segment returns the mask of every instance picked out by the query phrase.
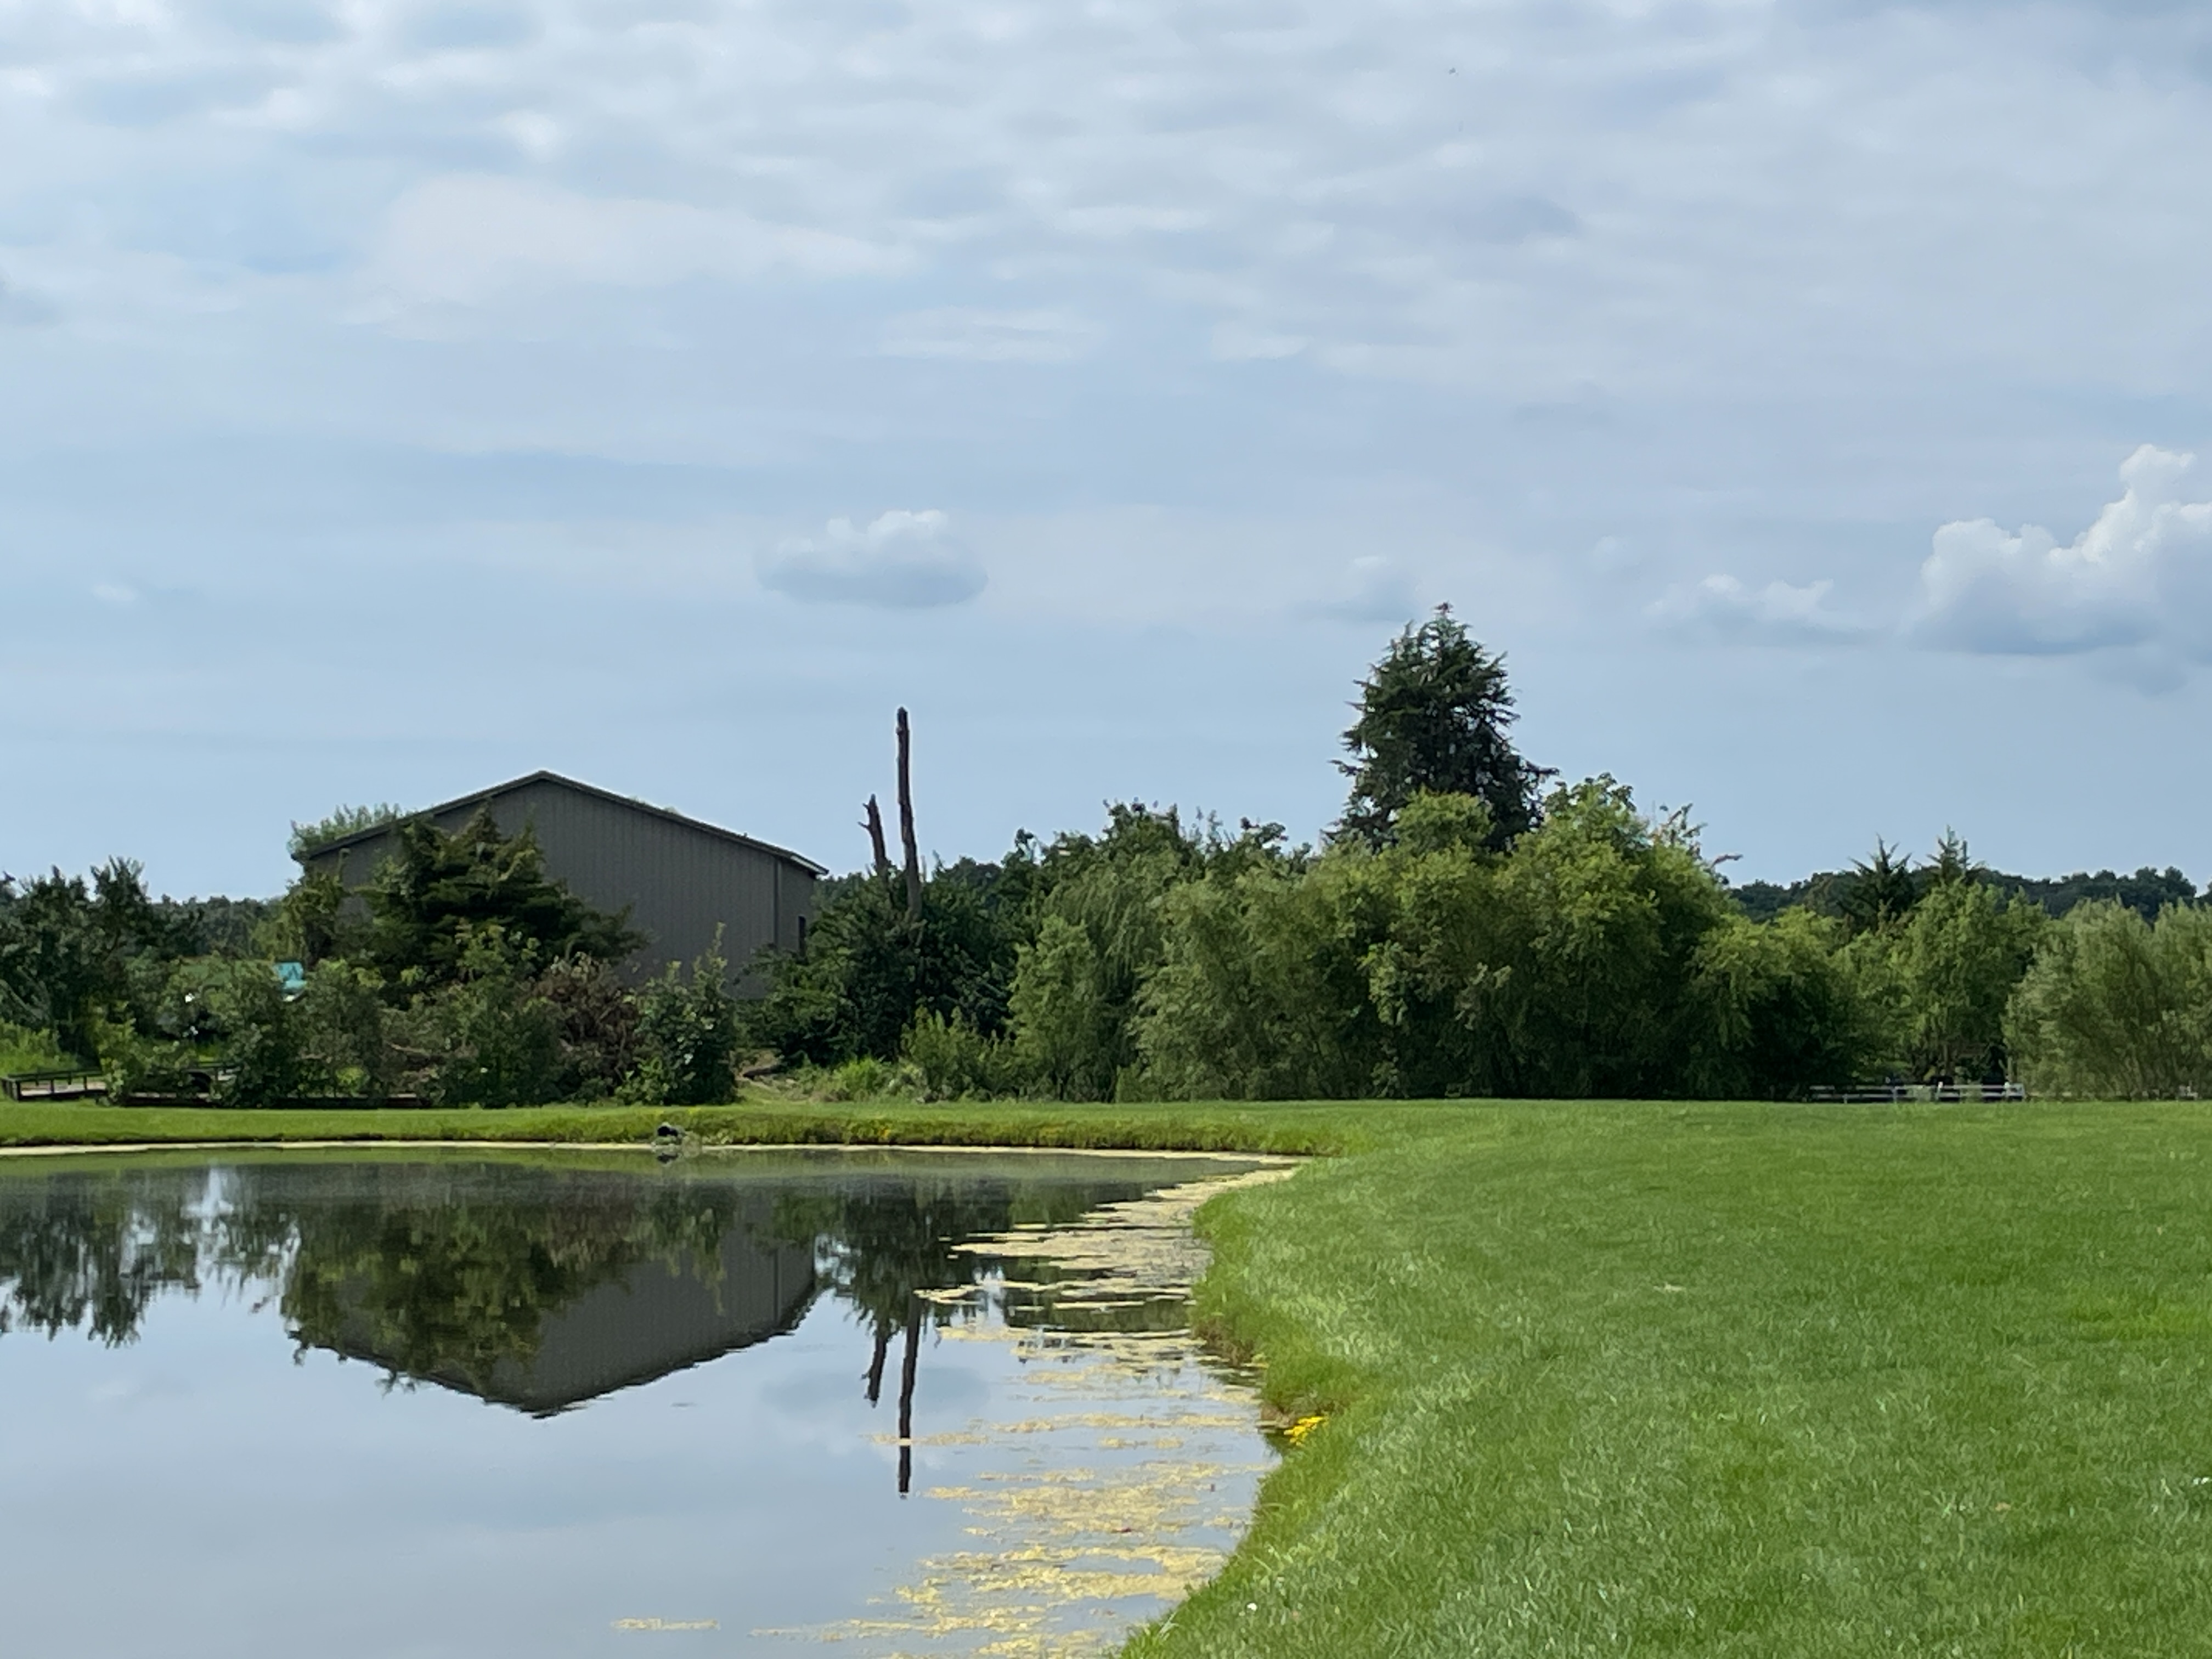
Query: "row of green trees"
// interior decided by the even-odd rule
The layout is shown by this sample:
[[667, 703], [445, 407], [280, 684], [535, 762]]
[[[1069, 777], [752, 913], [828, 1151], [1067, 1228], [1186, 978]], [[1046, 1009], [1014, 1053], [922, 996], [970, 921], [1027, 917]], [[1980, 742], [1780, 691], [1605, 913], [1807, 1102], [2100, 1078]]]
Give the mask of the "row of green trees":
[[1444, 611], [1399, 638], [1364, 684], [1347, 744], [1348, 807], [1322, 849], [1289, 846], [1279, 825], [1186, 823], [1176, 811], [1115, 805], [1102, 834], [1020, 840], [1002, 861], [940, 867], [912, 915], [887, 878], [846, 881], [817, 921], [808, 957], [779, 961], [751, 1034], [794, 1062], [904, 1062], [935, 1095], [1041, 1094], [1068, 1098], [1522, 1096], [1786, 1097], [1876, 1080], [1974, 1082], [2016, 1078], [2045, 1091], [2130, 1095], [2212, 1089], [2212, 981], [2202, 966], [2206, 915], [2186, 899], [2150, 921], [2115, 901], [2090, 902], [2062, 919], [1992, 879], [1954, 836], [1923, 866], [1882, 847], [1851, 872], [1755, 920], [1704, 853], [1686, 815], [1650, 816], [1610, 777], [1554, 787], [1508, 740], [1513, 710], [1501, 663]]
[[1005, 859], [901, 873], [879, 854], [873, 870], [829, 884], [805, 952], [762, 962], [766, 998], [741, 1010], [718, 958], [633, 988], [616, 970], [639, 939], [549, 878], [531, 836], [503, 836], [487, 816], [449, 836], [422, 820], [394, 819], [395, 855], [355, 897], [330, 876], [305, 875], [238, 945], [239, 911], [186, 910], [149, 899], [134, 866], [0, 885], [0, 1021], [16, 1024], [15, 1048], [105, 1065], [126, 1088], [252, 1102], [339, 1093], [488, 1104], [573, 1097], [686, 1102], [727, 1098], [740, 1054], [767, 1049], [792, 1066], [859, 1066], [877, 1084], [902, 1066], [932, 1094], [1061, 1097], [1790, 1096], [1872, 1081], [2022, 1081], [2036, 1091], [2122, 1096], [2212, 1091], [2212, 924], [2179, 873], [2053, 915], [2052, 894], [2016, 891], [1948, 836], [1925, 866], [1878, 846], [1869, 860], [1785, 894], [1731, 890], [1685, 815], [1648, 814], [1609, 776], [1565, 785], [1516, 752], [1504, 665], [1443, 610], [1400, 635], [1364, 682], [1346, 746], [1346, 810], [1321, 848], [1291, 845], [1279, 824], [1222, 824], [1134, 803], [1111, 806], [1100, 833], [1020, 837]]
[[435, 1103], [492, 1106], [612, 1096], [656, 1103], [727, 1099], [739, 1042], [738, 1012], [719, 956], [634, 986], [617, 969], [641, 943], [623, 918], [599, 913], [548, 876], [531, 832], [505, 836], [487, 814], [449, 835], [422, 819], [396, 826], [393, 856], [354, 895], [333, 874], [304, 874], [242, 941], [215, 941], [198, 912], [149, 901], [137, 866], [118, 860], [82, 879], [60, 874], [0, 885], [0, 1046], [33, 1061], [100, 1067], [117, 1093], [254, 1105], [307, 1097], [416, 1097]]

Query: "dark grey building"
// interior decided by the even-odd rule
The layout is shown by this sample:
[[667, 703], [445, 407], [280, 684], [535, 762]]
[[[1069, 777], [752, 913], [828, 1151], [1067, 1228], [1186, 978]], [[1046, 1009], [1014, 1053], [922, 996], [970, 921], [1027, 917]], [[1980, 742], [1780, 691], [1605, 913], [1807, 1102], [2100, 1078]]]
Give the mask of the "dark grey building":
[[[802, 950], [813, 911], [815, 882], [826, 870], [796, 853], [544, 770], [416, 813], [450, 833], [487, 808], [504, 834], [532, 828], [550, 874], [596, 907], [611, 911], [629, 909], [632, 924], [648, 936], [634, 964], [647, 973], [671, 961], [688, 963], [708, 949], [720, 927], [723, 954], [737, 976], [765, 945]], [[337, 871], [349, 888], [365, 884], [392, 850], [392, 827], [386, 823], [324, 843], [300, 859], [310, 872]]]

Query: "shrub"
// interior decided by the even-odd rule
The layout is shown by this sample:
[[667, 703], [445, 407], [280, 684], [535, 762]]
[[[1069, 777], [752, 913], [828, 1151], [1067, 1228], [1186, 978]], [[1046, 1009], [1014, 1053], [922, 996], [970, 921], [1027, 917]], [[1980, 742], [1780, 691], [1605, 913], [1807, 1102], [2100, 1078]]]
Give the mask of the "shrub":
[[2117, 901], [2097, 901], [2080, 906], [2053, 928], [2010, 1001], [2006, 1024], [2017, 1077], [2037, 1092], [2114, 1097], [2168, 1097], [2185, 1093], [2212, 1094], [2212, 909], [2192, 905], [2169, 906], [2153, 925]]
[[981, 1033], [962, 1015], [945, 1016], [925, 1010], [909, 1024], [902, 1046], [902, 1056], [919, 1074], [925, 1099], [992, 1098], [1020, 1093], [1024, 1072], [1012, 1042]]
[[641, 990], [636, 1000], [635, 1044], [639, 1060], [619, 1091], [624, 1099], [657, 1104], [706, 1104], [728, 1101], [736, 1091], [735, 1066], [739, 1041], [736, 1005], [726, 984], [727, 965], [720, 952], [719, 930], [715, 945], [691, 964], [688, 981], [674, 963]]

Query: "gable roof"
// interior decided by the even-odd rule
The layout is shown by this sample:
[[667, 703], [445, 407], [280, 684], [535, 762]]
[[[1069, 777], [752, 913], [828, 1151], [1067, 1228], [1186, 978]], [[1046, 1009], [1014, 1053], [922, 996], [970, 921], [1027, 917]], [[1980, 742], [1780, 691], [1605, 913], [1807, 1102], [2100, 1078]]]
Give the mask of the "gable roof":
[[532, 785], [547, 782], [646, 815], [679, 824], [716, 838], [784, 860], [818, 877], [828, 875], [827, 868], [793, 852], [632, 797], [623, 796], [549, 770], [541, 769], [501, 784], [453, 799], [322, 842], [295, 855], [301, 863], [364, 843], [388, 833], [395, 822], [440, 817], [448, 812], [478, 806]]

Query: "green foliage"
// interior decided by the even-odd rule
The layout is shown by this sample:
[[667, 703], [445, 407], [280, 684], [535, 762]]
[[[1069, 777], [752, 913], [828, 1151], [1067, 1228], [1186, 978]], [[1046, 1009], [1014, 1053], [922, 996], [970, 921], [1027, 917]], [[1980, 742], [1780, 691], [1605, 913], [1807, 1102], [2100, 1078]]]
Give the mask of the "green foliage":
[[533, 831], [526, 826], [511, 837], [502, 833], [487, 809], [450, 836], [425, 818], [403, 820], [393, 830], [394, 854], [364, 889], [370, 923], [357, 955], [395, 988], [449, 984], [463, 975], [465, 957], [485, 929], [495, 927], [509, 946], [526, 950], [542, 963], [574, 954], [620, 963], [643, 942], [623, 917], [601, 914], [546, 874]]
[[460, 930], [459, 960], [451, 978], [416, 994], [394, 1018], [395, 1045], [408, 1069], [407, 1081], [435, 1104], [501, 1107], [538, 1103], [554, 1097], [560, 1065], [560, 1012], [538, 982], [536, 951], [531, 941], [511, 937], [497, 921]]
[[366, 830], [398, 821], [405, 815], [397, 804], [384, 803], [373, 805], [339, 805], [322, 819], [308, 823], [293, 821], [287, 849], [295, 859], [301, 858], [332, 842]]
[[736, 1005], [727, 988], [727, 965], [720, 952], [718, 944], [694, 963], [687, 982], [674, 963], [643, 988], [636, 999], [636, 1068], [617, 1091], [623, 1099], [654, 1103], [692, 1105], [726, 1102], [736, 1090], [735, 1065], [738, 1040]]
[[2134, 909], [2110, 901], [2085, 903], [2051, 929], [2039, 956], [2012, 997], [2005, 1022], [2015, 1075], [2038, 1093], [2122, 1098], [2212, 1095], [2212, 908], [2190, 904], [2171, 905], [2149, 924]]
[[568, 957], [552, 963], [541, 977], [539, 988], [557, 1012], [560, 1025], [560, 1073], [558, 1091], [563, 1098], [587, 1100], [613, 1098], [639, 1064], [641, 1002], [609, 965], [590, 957]]
[[253, 933], [256, 953], [272, 960], [296, 961], [310, 968], [324, 960], [361, 955], [368, 921], [350, 897], [342, 875], [337, 870], [306, 870], [297, 878]]
[[1948, 1082], [1976, 1081], [2004, 1076], [2004, 1018], [2011, 995], [2029, 966], [2049, 920], [2039, 907], [2003, 896], [1978, 881], [1958, 879], [1934, 883], [1900, 928], [1869, 937], [1869, 945], [1887, 951], [1895, 1000], [1890, 1018], [1893, 1048], [1901, 1040], [1904, 1068], [1913, 1077]]
[[0, 1074], [60, 1069], [69, 1061], [51, 1032], [0, 1020]]
[[0, 878], [0, 1018], [50, 1033], [61, 1050], [79, 1064], [99, 1063], [98, 1030], [103, 1023], [135, 1022], [134, 995], [160, 979], [139, 966], [172, 959], [191, 949], [189, 920], [162, 910], [148, 894], [137, 864], [118, 858], [94, 868], [90, 884], [58, 871], [21, 884]]
[[901, 1058], [919, 1074], [926, 1100], [989, 1099], [1021, 1093], [1028, 1079], [1010, 1041], [981, 1033], [964, 1016], [957, 1013], [949, 1017], [926, 1010], [916, 1014], [902, 1042]]
[[911, 1022], [920, 1012], [963, 1019], [981, 1031], [995, 1035], [1003, 1025], [1024, 897], [1032, 871], [1025, 842], [1000, 867], [964, 863], [933, 872], [926, 883], [919, 923], [908, 920], [901, 897], [872, 876], [854, 878], [823, 903], [810, 932], [807, 952], [770, 957], [768, 994], [746, 1014], [747, 1037], [792, 1060], [827, 1066], [860, 1057], [895, 1060]]
[[[1790, 884], [1751, 881], [1732, 890], [1732, 896], [1745, 914], [1756, 921], [1770, 921], [1785, 909], [1800, 907], [1844, 919], [1858, 930], [1879, 925], [1881, 916], [1899, 920], [1917, 903], [1929, 871], [1913, 869], [1911, 858], [1899, 859], [1893, 849], [1879, 841], [1871, 860], [1856, 861], [1848, 871], [1820, 872]], [[2166, 905], [2193, 902], [2197, 888], [2179, 869], [2142, 867], [2128, 876], [2105, 870], [2041, 879], [1999, 872], [1971, 862], [1966, 874], [2002, 892], [2023, 896], [2058, 919], [2081, 904], [2100, 900], [2118, 902], [2152, 922]], [[1963, 858], [1964, 846], [1948, 837]], [[1937, 866], [1942, 863], [1942, 844], [1939, 844]]]
[[877, 1101], [897, 1093], [905, 1079], [900, 1066], [872, 1056], [860, 1056], [844, 1061], [829, 1069], [817, 1079], [812, 1091], [823, 1100], [838, 1103]]
[[1863, 1079], [1881, 1054], [1879, 1019], [1839, 947], [1841, 928], [1832, 921], [1798, 908], [1763, 927], [1733, 916], [1706, 933], [1699, 945], [1695, 972], [1702, 1009], [1691, 1050], [1686, 1093], [1711, 1098], [1800, 1098], [1817, 1085], [1834, 1086]]
[[1419, 793], [1463, 794], [1485, 801], [1492, 811], [1491, 844], [1502, 848], [1537, 822], [1538, 793], [1548, 772], [1529, 764], [1515, 750], [1506, 733], [1515, 717], [1502, 658], [1486, 652], [1449, 612], [1443, 605], [1428, 621], [1406, 628], [1361, 685], [1358, 718], [1343, 737], [1354, 761], [1338, 764], [1352, 782], [1338, 834], [1378, 848], [1392, 839], [1398, 814]]

